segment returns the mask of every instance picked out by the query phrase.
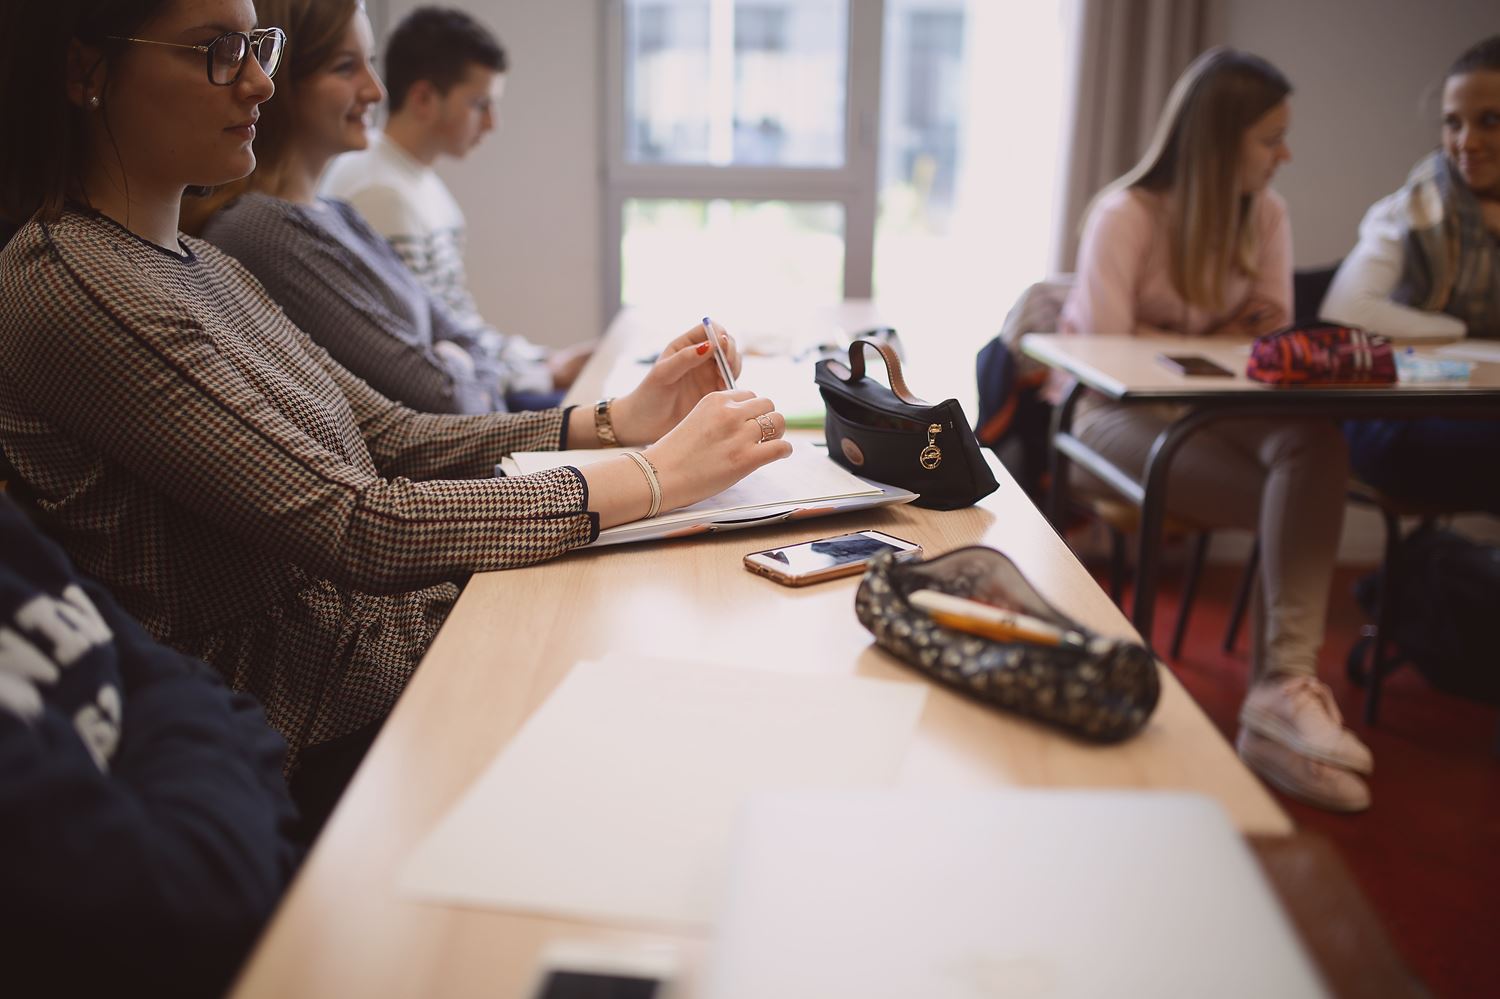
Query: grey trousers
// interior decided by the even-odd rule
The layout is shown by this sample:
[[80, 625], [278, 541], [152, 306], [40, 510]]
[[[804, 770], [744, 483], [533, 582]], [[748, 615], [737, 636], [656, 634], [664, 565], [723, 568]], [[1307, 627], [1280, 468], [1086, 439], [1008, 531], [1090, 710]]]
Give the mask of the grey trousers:
[[[1237, 420], [1216, 424], [1190, 437], [1176, 453], [1168, 478], [1167, 511], [1206, 528], [1242, 528], [1258, 533], [1262, 561], [1252, 600], [1252, 668], [1256, 680], [1277, 673], [1314, 674], [1324, 634], [1330, 584], [1342, 526], [1349, 467], [1345, 438], [1332, 420]], [[1073, 424], [1076, 436], [1128, 473], [1140, 477], [1156, 435], [1181, 413], [1176, 407], [1116, 404], [1089, 398], [1082, 400]], [[1071, 480], [1076, 488], [1106, 490], [1092, 475], [1074, 465]]]

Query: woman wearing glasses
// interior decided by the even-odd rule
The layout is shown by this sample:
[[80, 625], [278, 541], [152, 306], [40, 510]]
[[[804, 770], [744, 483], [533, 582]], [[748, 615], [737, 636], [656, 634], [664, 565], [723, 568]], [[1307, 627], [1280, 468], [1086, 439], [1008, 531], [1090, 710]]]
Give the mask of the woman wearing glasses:
[[[601, 528], [704, 499], [790, 451], [770, 402], [745, 391], [717, 393], [718, 379], [702, 331], [672, 340], [639, 388], [606, 407], [463, 417], [416, 414], [378, 394], [315, 347], [238, 264], [177, 230], [184, 189], [232, 182], [253, 169], [256, 123], [281, 51], [277, 33], [258, 30], [251, 0], [51, 0], [0, 7], [0, 134], [30, 138], [0, 146], [0, 215], [30, 219], [0, 257], [0, 442], [42, 524], [158, 638], [217, 667], [235, 687], [255, 693], [289, 744], [293, 792], [309, 811], [327, 807], [407, 680], [469, 573], [537, 562], [590, 542]], [[595, 446], [612, 436], [644, 453], [520, 478], [492, 478], [494, 463], [508, 451]]]

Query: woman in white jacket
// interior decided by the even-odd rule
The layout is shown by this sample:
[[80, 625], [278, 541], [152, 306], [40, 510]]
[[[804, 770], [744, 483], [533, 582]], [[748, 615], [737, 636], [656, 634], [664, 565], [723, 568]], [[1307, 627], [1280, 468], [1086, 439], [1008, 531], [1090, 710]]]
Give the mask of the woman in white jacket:
[[[1500, 339], [1500, 38], [1499, 34], [1474, 45], [1454, 63], [1445, 80], [1442, 107], [1442, 147], [1417, 164], [1403, 189], [1373, 205], [1361, 224], [1358, 244], [1341, 266], [1319, 312], [1325, 318], [1396, 337], [1446, 339], [1469, 337]], [[1347, 425], [1353, 470], [1363, 479], [1399, 499], [1500, 512], [1500, 424], [1496, 419], [1360, 420]]]

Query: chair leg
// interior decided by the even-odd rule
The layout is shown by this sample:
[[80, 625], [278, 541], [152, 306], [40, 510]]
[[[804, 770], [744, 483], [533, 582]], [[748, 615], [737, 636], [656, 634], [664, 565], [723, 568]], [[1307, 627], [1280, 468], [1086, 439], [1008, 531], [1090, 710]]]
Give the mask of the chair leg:
[[1124, 536], [1119, 530], [1109, 527], [1111, 549], [1110, 592], [1111, 599], [1118, 606], [1123, 607], [1123, 592], [1128, 571], [1126, 545]]
[[1258, 535], [1254, 540], [1245, 569], [1237, 589], [1223, 644], [1223, 651], [1230, 652], [1234, 650], [1245, 615], [1260, 561], [1260, 545]]
[[1382, 509], [1386, 532], [1386, 547], [1380, 589], [1377, 602], [1376, 627], [1371, 653], [1364, 713], [1365, 724], [1373, 726], [1377, 723], [1384, 678], [1397, 666], [1395, 647], [1391, 635], [1396, 609], [1394, 595], [1398, 593], [1399, 553], [1401, 533], [1399, 516], [1387, 509]]
[[1170, 655], [1173, 660], [1179, 659], [1187, 625], [1196, 596], [1202, 570], [1211, 539], [1211, 532], [1205, 530], [1196, 537], [1185, 580], [1178, 613], [1170, 648]]

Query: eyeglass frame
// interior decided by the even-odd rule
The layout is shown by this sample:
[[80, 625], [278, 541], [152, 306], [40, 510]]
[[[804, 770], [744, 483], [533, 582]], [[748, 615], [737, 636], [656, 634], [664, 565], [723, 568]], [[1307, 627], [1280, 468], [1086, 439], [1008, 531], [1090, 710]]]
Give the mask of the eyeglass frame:
[[[269, 70], [262, 67], [268, 78], [274, 77], [284, 57], [287, 43], [287, 33], [279, 27], [256, 28], [249, 32], [237, 31], [226, 32], [207, 43], [195, 45], [123, 36], [105, 36], [110, 40], [178, 48], [204, 52], [206, 73], [211, 86], [232, 86], [238, 82], [243, 73], [244, 67], [256, 50], [256, 43], [274, 34], [282, 38], [276, 65]], [[244, 40], [245, 52], [232, 78], [222, 83], [215, 80], [213, 72], [214, 64], [212, 51], [222, 40], [236, 35]]]

